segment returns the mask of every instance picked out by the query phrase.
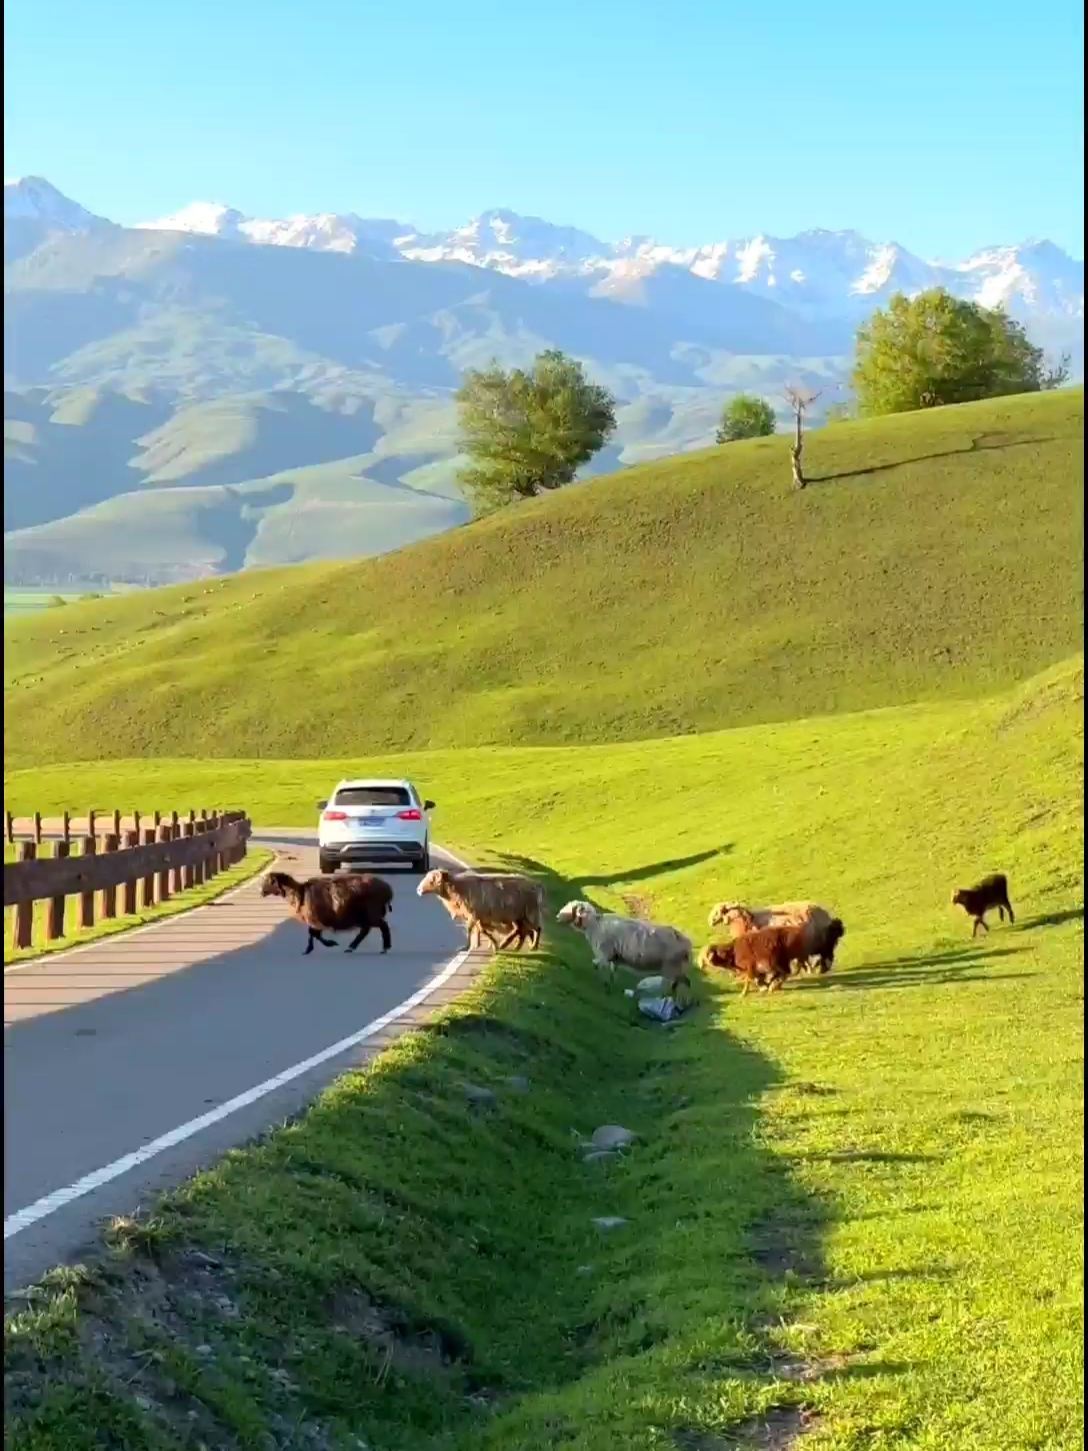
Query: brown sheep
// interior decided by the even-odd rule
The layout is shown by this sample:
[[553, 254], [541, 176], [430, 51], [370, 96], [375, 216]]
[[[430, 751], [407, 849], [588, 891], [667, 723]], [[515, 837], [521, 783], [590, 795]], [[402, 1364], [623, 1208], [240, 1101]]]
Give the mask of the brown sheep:
[[544, 893], [539, 884], [518, 873], [483, 873], [466, 870], [457, 872], [438, 868], [426, 874], [417, 887], [418, 896], [438, 895], [452, 917], [467, 924], [469, 948], [473, 946], [481, 932], [496, 947], [496, 934], [506, 931], [505, 935], [497, 945], [501, 951], [515, 944], [519, 949], [527, 939], [533, 949], [539, 946]]
[[[750, 908], [739, 903], [720, 902], [710, 911], [709, 920], [711, 927], [725, 925], [733, 938], [757, 929], [775, 926], [796, 926], [804, 928], [807, 936], [808, 952], [797, 962], [798, 970], [808, 972], [811, 958], [823, 973], [828, 971], [833, 960], [834, 946], [844, 933], [842, 923], [825, 908], [810, 900], [779, 904], [762, 908]], [[830, 956], [825, 955], [824, 945], [829, 939], [831, 943]]]
[[295, 918], [309, 929], [304, 955], [312, 953], [315, 941], [332, 948], [336, 943], [322, 935], [322, 929], [329, 931], [359, 930], [345, 951], [353, 952], [373, 928], [378, 928], [382, 939], [382, 953], [388, 952], [392, 945], [391, 933], [385, 918], [391, 910], [393, 890], [383, 879], [367, 874], [345, 874], [330, 878], [313, 878], [300, 882], [284, 872], [272, 871], [265, 874], [261, 889], [261, 896], [277, 896], [285, 898]]
[[699, 958], [699, 965], [704, 968], [731, 972], [743, 983], [742, 996], [746, 995], [753, 982], [769, 992], [779, 989], [790, 974], [792, 963], [807, 960], [807, 940], [803, 929], [795, 925], [761, 928], [740, 935], [729, 942], [714, 942], [705, 947]]
[[973, 919], [972, 938], [976, 935], [980, 925], [987, 933], [989, 929], [985, 921], [986, 912], [995, 908], [999, 911], [999, 920], [1004, 921], [1006, 912], [1010, 923], [1016, 922], [1009, 898], [1007, 879], [1003, 873], [993, 873], [970, 889], [958, 889], [952, 896], [952, 903], [965, 909]]

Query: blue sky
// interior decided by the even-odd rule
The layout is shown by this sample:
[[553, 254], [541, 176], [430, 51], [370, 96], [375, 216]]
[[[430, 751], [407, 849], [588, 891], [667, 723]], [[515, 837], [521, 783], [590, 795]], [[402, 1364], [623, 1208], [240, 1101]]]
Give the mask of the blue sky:
[[1083, 23], [1079, 4], [1064, 0], [1036, 8], [1006, 1], [922, 0], [901, 6], [712, 0], [553, 0], [520, 5], [509, 0], [309, 0], [185, 0], [9, 0], [5, 8], [5, 177], [38, 173], [93, 210], [125, 223], [163, 215], [195, 199], [219, 200], [264, 217], [327, 209], [397, 217], [427, 229], [453, 225], [490, 206], [506, 206], [613, 238], [641, 232], [678, 244], [752, 233], [850, 227], [930, 256], [956, 256], [986, 244], [1043, 235], [1083, 257]]

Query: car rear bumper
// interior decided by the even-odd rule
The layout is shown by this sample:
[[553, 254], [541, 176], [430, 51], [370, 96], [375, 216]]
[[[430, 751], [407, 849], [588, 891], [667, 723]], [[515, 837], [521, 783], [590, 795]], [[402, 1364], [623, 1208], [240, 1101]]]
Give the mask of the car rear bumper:
[[388, 839], [373, 839], [373, 840], [332, 843], [318, 847], [321, 857], [329, 861], [335, 861], [342, 865], [353, 863], [384, 862], [405, 863], [417, 860], [427, 852], [426, 845], [417, 841]]

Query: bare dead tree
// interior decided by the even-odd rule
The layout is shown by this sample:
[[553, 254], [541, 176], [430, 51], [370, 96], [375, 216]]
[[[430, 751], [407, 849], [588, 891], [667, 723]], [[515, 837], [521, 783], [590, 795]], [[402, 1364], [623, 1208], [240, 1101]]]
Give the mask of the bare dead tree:
[[811, 392], [791, 384], [784, 389], [784, 398], [794, 414], [794, 440], [790, 450], [794, 486], [802, 490], [806, 484], [802, 464], [804, 418], [807, 411], [820, 396], [820, 392]]

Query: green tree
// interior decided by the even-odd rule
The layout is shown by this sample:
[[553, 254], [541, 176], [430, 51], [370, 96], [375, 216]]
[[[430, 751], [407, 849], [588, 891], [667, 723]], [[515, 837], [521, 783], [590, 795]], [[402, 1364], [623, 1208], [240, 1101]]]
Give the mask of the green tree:
[[507, 373], [496, 363], [486, 369], [467, 372], [457, 396], [462, 447], [471, 462], [459, 477], [481, 511], [486, 511], [571, 483], [578, 469], [596, 454], [616, 430], [615, 401], [607, 390], [588, 381], [581, 364], [554, 349], [539, 354], [528, 372], [517, 368]]
[[876, 416], [1060, 386], [1068, 377], [1067, 361], [1048, 371], [1042, 350], [1031, 343], [1022, 327], [1000, 310], [992, 310], [955, 298], [939, 287], [910, 298], [897, 293], [883, 310], [879, 310], [858, 330], [855, 364], [851, 381], [861, 416]]
[[774, 410], [764, 398], [741, 393], [734, 396], [724, 407], [720, 426], [716, 434], [716, 443], [721, 444], [748, 438], [769, 436], [775, 432], [776, 422]]

